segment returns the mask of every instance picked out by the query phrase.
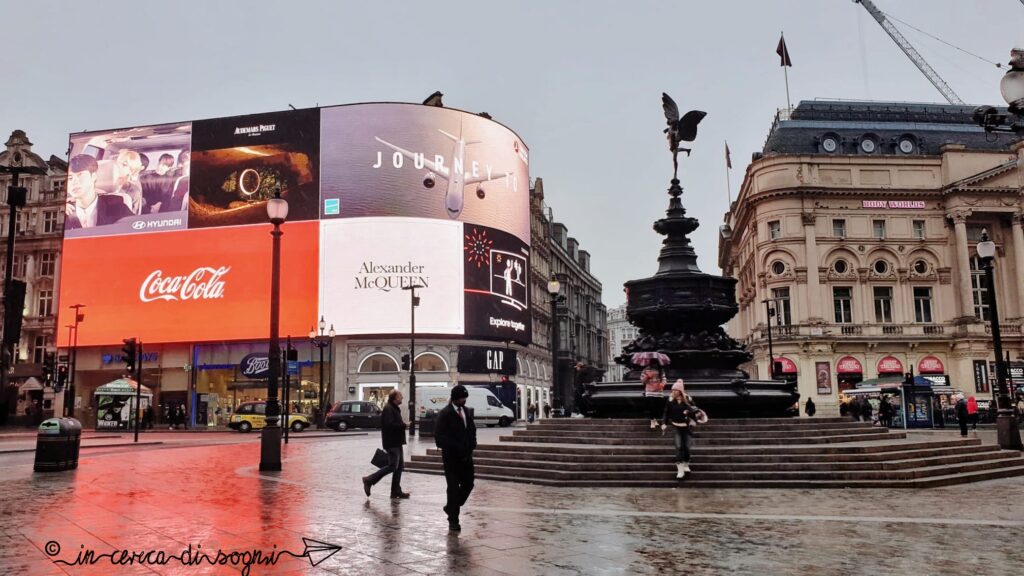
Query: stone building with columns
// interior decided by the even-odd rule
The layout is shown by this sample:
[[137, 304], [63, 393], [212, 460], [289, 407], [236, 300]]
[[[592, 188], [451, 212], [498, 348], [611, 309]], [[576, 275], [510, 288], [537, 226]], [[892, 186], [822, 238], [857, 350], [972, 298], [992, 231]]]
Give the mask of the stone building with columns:
[[863, 380], [911, 371], [983, 399], [992, 395], [994, 360], [985, 277], [975, 250], [984, 229], [998, 246], [994, 265], [1003, 344], [1014, 361], [1024, 356], [1024, 280], [1024, 233], [1021, 220], [1024, 213], [1024, 147], [1005, 136], [986, 135], [971, 119], [972, 107], [876, 102], [806, 101], [776, 117], [764, 147], [747, 168], [742, 187], [721, 228], [718, 260], [725, 274], [736, 278], [740, 312], [728, 325], [729, 333], [747, 344], [755, 356], [747, 370], [763, 378], [769, 375], [767, 308], [773, 308], [772, 329], [775, 359], [781, 363], [782, 377], [797, 379], [802, 400], [811, 396], [825, 412], [837, 404], [839, 392]]

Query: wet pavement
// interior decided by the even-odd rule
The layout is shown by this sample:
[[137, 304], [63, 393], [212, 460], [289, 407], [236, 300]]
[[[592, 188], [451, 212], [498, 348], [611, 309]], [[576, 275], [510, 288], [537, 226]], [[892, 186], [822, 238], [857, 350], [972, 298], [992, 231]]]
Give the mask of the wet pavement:
[[[294, 442], [284, 448], [284, 471], [260, 474], [257, 435], [235, 441], [92, 449], [84, 452], [78, 471], [33, 474], [31, 453], [0, 453], [0, 574], [495, 574], [499, 575], [566, 574], [1019, 574], [1024, 555], [1024, 478], [926, 490], [574, 489], [479, 481], [463, 513], [461, 533], [449, 533], [443, 512], [444, 480], [439, 476], [406, 474], [402, 486], [413, 493], [411, 500], [389, 501], [386, 479], [367, 500], [358, 479], [372, 470], [368, 462], [380, 438], [375, 434], [318, 438]], [[326, 557], [325, 544], [342, 548], [313, 567], [303, 554], [309, 544], [314, 560]], [[244, 565], [257, 550], [275, 563]], [[481, 442], [495, 441], [502, 430], [481, 430]], [[423, 453], [430, 442], [413, 441], [412, 450]], [[182, 555], [192, 545], [187, 563], [165, 555]], [[94, 554], [94, 564], [81, 564], [87, 550]], [[116, 566], [104, 554], [115, 552]]]

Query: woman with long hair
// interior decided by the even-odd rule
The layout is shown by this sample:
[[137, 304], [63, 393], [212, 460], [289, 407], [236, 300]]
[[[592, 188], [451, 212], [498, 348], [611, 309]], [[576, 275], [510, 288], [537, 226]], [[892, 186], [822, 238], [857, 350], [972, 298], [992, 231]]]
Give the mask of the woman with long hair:
[[670, 426], [673, 428], [675, 440], [676, 453], [677, 479], [683, 479], [686, 472], [690, 472], [690, 451], [692, 443], [692, 429], [696, 424], [706, 422], [707, 418], [703, 411], [696, 407], [691, 397], [685, 393], [683, 379], [678, 379], [671, 388], [671, 396], [665, 406], [661, 427], [663, 432]]

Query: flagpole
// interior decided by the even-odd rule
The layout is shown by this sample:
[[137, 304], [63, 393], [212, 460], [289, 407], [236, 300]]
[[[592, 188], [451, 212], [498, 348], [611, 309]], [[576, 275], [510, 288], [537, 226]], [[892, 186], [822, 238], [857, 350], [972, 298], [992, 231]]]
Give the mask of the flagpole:
[[726, 154], [726, 168], [727, 190], [728, 203], [727, 207], [727, 211], [731, 209], [731, 193], [730, 172], [730, 168], [731, 160], [729, 154], [729, 150], [728, 145], [726, 140], [725, 144]]
[[786, 65], [788, 60], [788, 49], [785, 45], [784, 38], [784, 32], [780, 32], [781, 41], [780, 42], [783, 49], [783, 53], [781, 56], [783, 60], [784, 77], [785, 83], [787, 102], [787, 117], [792, 108], [791, 104], [789, 87], [788, 82], [788, 66]]

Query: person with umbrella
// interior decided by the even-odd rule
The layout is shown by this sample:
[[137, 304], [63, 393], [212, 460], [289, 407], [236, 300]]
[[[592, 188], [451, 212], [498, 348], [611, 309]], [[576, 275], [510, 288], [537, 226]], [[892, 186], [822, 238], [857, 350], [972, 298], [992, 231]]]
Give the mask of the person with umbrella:
[[658, 428], [658, 421], [663, 412], [663, 397], [662, 392], [664, 388], [665, 380], [665, 374], [661, 367], [661, 361], [657, 358], [649, 358], [646, 366], [641, 374], [641, 381], [644, 387], [644, 392], [645, 402], [650, 420], [650, 427], [652, 430]]

